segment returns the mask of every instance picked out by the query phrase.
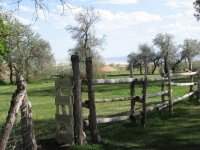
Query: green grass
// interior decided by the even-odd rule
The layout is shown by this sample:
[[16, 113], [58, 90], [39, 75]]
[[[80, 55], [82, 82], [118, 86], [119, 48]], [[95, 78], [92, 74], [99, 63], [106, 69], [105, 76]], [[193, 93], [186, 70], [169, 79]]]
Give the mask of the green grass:
[[[138, 125], [137, 127], [132, 127], [129, 121], [125, 121], [117, 123], [109, 124], [99, 125], [101, 136], [103, 140], [101, 144], [95, 145], [88, 144], [84, 146], [73, 146], [72, 149], [138, 149], [199, 149], [200, 143], [200, 123], [200, 107], [195, 98], [193, 101], [185, 101], [174, 106], [174, 117], [167, 116], [162, 119], [158, 113], [152, 113], [147, 116], [147, 128], [144, 129]], [[53, 137], [55, 132], [55, 123], [54, 119], [55, 115], [55, 107], [54, 103], [55, 89], [53, 80], [45, 80], [40, 82], [35, 82], [27, 84], [28, 97], [32, 104], [32, 108], [35, 131], [37, 140]], [[96, 103], [97, 117], [106, 117], [120, 115], [128, 115], [130, 111], [130, 101], [124, 102]], [[95, 98], [106, 98], [125, 97], [130, 96], [129, 84], [117, 84], [113, 85], [99, 85], [95, 86]], [[0, 85], [0, 128], [1, 128], [5, 120], [9, 107], [12, 94], [17, 87], [6, 84], [4, 85]], [[186, 94], [189, 90], [189, 87], [173, 87], [173, 98]], [[151, 83], [148, 87], [148, 93], [152, 93], [160, 91], [161, 87], [156, 83]], [[156, 103], [160, 103], [161, 97], [148, 99], [148, 106]], [[141, 94], [141, 86], [137, 86], [136, 91], [137, 96]], [[83, 99], [87, 100], [87, 93], [83, 91]], [[88, 110], [84, 109], [84, 117], [87, 118]], [[137, 105], [138, 110], [141, 106]]]

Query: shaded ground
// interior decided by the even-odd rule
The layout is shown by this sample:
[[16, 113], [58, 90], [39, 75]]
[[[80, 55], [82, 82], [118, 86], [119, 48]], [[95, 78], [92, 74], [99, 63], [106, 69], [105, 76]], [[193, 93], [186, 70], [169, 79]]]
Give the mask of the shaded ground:
[[60, 144], [54, 139], [44, 139], [46, 140], [42, 140], [37, 143], [38, 145], [38, 150], [68, 150], [69, 148], [69, 146], [68, 145]]

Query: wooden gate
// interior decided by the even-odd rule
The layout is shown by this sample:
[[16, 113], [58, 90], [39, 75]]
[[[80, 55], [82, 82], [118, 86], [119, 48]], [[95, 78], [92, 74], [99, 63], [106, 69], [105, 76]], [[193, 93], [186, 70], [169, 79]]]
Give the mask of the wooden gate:
[[59, 79], [55, 82], [56, 94], [55, 98], [56, 112], [55, 116], [56, 124], [56, 139], [59, 143], [63, 143], [70, 144], [70, 145], [74, 144], [74, 128], [73, 107], [73, 103], [72, 84], [70, 80], [66, 79]]

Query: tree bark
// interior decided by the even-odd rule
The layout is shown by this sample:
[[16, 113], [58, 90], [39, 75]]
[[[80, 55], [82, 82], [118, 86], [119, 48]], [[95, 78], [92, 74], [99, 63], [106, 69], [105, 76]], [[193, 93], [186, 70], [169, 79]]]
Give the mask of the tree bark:
[[140, 75], [142, 75], [142, 65], [140, 63], [139, 67], [140, 71]]
[[10, 71], [10, 77], [9, 75], [10, 80], [10, 84], [13, 84], [13, 73], [12, 64], [12, 60], [10, 60], [9, 65], [8, 64]]

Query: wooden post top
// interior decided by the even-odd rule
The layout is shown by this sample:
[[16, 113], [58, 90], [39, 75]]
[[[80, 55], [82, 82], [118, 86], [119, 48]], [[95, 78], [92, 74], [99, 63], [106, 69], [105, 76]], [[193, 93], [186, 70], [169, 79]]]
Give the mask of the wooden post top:
[[71, 57], [71, 61], [79, 61], [79, 56], [77, 55], [72, 55]]
[[92, 57], [86, 57], [86, 61], [91, 62], [92, 62]]

